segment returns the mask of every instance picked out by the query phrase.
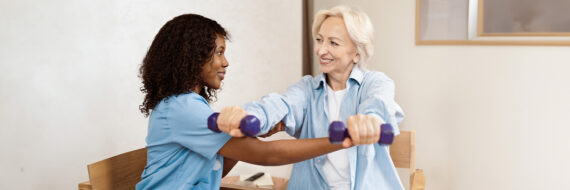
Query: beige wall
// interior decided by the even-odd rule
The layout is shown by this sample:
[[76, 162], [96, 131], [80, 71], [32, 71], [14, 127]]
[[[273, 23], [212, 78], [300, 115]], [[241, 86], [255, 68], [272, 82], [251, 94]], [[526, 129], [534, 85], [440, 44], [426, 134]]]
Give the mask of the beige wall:
[[346, 4], [361, 8], [370, 15], [375, 29], [375, 56], [369, 64], [369, 69], [383, 71], [396, 81], [396, 98], [406, 113], [402, 128], [417, 130], [417, 167], [423, 168], [427, 178], [427, 189], [440, 190], [521, 189], [567, 189], [570, 185], [567, 179], [570, 168], [570, 139], [568, 135], [570, 131], [570, 74], [570, 47], [526, 46], [414, 46], [414, 37], [415, 1], [411, 0], [355, 0], [316, 0], [315, 10], [331, 7], [338, 4]]
[[[80, 1], [66, 0], [44, 1], [21, 0], [17, 1], [0, 1], [0, 122], [0, 189], [77, 189], [77, 183], [88, 179], [86, 165], [104, 158], [144, 146], [147, 120], [138, 112], [138, 106], [142, 101], [142, 95], [139, 91], [140, 81], [137, 77], [138, 68], [147, 49], [161, 26], [175, 16], [185, 13], [198, 13], [217, 20], [233, 35], [226, 54], [230, 64], [218, 102], [213, 105], [214, 111], [229, 105], [240, 105], [247, 101], [258, 99], [269, 92], [280, 91], [300, 79], [302, 65], [301, 48], [301, 1], [280, 0], [276, 1], [254, 0], [183, 1], [155, 1], [151, 0], [131, 1], [126, 0]], [[267, 168], [286, 175], [289, 168], [277, 168]]]

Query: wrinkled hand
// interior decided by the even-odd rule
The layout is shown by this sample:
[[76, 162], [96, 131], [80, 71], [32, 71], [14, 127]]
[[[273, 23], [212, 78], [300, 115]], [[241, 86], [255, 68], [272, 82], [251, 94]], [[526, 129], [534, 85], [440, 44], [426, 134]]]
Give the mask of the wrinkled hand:
[[285, 125], [283, 121], [281, 121], [275, 125], [267, 134], [261, 135], [259, 137], [265, 138], [270, 136], [278, 132], [286, 130], [285, 129]]
[[378, 142], [380, 138], [380, 125], [382, 124], [382, 120], [380, 117], [369, 115], [357, 114], [359, 115], [352, 116], [347, 119], [347, 126], [350, 138], [346, 138], [343, 142], [343, 147], [349, 147], [353, 145], [373, 144]]
[[240, 130], [239, 126], [242, 119], [247, 115], [246, 111], [242, 108], [238, 106], [229, 106], [231, 107], [226, 107], [222, 109], [218, 117], [217, 122], [218, 128], [222, 131], [227, 133], [234, 137], [243, 137], [244, 135]]

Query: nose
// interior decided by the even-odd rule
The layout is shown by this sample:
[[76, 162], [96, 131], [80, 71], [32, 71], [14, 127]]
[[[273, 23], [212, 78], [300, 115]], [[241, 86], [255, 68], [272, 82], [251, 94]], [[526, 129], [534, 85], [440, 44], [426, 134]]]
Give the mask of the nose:
[[225, 68], [229, 66], [229, 63], [225, 57], [224, 58], [224, 59], [222, 63], [222, 67], [224, 67]]
[[328, 47], [327, 49], [326, 45], [320, 44], [316, 44], [315, 47], [317, 56], [320, 56], [325, 54], [328, 53]]

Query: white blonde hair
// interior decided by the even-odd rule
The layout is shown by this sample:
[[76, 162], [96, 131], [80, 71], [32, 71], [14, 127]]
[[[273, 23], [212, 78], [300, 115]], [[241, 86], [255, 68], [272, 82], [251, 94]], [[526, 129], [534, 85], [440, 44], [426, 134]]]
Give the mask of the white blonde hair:
[[356, 64], [361, 68], [365, 68], [365, 64], [373, 55], [373, 27], [371, 22], [367, 14], [361, 11], [355, 10], [351, 8], [346, 6], [341, 5], [332, 8], [328, 10], [320, 10], [315, 16], [312, 28], [312, 35], [315, 40], [318, 33], [323, 22], [329, 17], [338, 17], [343, 19], [350, 38], [354, 42], [357, 49], [357, 52], [360, 56], [360, 61]]

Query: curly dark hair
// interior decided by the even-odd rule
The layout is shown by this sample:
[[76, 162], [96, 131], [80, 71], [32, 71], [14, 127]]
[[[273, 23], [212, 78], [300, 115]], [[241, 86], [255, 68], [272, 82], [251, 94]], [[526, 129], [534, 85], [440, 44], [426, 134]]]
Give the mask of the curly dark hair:
[[229, 35], [223, 27], [215, 21], [200, 15], [192, 14], [185, 14], [176, 17], [166, 23], [160, 30], [155, 37], [144, 59], [139, 71], [139, 76], [142, 80], [143, 85], [140, 89], [145, 95], [144, 101], [139, 107], [140, 111], [147, 117], [152, 109], [162, 100], [171, 96], [190, 92], [195, 88], [201, 86], [200, 95], [210, 102], [216, 98], [216, 89], [208, 88], [199, 76], [202, 71], [202, 66], [209, 62], [213, 55], [216, 47], [215, 41], [218, 35], [222, 36], [226, 39], [229, 39]]

